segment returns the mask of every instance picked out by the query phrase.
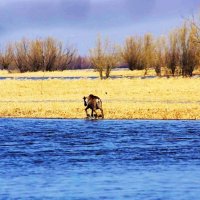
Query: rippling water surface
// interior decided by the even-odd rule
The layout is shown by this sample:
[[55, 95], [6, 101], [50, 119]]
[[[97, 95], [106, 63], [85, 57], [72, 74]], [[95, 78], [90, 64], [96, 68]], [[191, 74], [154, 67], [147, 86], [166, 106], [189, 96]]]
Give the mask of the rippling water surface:
[[154, 199], [195, 200], [200, 198], [200, 121], [144, 121], [124, 120], [120, 121], [110, 120], [101, 121], [77, 120], [55, 120], [33, 119], [0, 119], [0, 199], [68, 199], [72, 200], [85, 199], [134, 199], [132, 200]]

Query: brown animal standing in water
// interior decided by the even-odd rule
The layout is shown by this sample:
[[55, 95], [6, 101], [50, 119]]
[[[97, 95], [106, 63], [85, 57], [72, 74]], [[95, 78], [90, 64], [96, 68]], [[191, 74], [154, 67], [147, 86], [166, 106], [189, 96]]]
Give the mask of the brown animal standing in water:
[[[85, 111], [88, 118], [90, 116], [87, 111], [89, 109], [93, 110], [91, 112], [91, 117], [95, 116], [95, 118], [97, 118], [97, 114], [96, 110], [100, 109], [101, 111], [101, 115], [98, 117], [102, 117], [103, 120], [104, 116], [103, 110], [102, 106], [102, 102], [101, 99], [97, 96], [95, 96], [91, 94], [87, 97], [83, 97], [84, 102], [84, 106], [86, 106]], [[92, 114], [95, 113], [95, 115]]]

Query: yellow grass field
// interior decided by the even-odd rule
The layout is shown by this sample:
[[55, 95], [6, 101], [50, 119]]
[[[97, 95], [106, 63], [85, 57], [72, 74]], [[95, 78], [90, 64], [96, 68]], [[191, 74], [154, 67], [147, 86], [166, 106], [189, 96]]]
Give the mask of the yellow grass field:
[[[0, 89], [1, 93], [0, 98], [0, 117], [16, 117], [51, 118], [85, 118], [85, 112], [82, 97], [91, 94], [97, 95], [102, 98], [105, 117], [105, 119], [200, 119], [200, 92], [199, 88], [200, 84], [200, 79], [186, 78], [168, 78], [142, 79], [138, 78], [132, 79], [123, 78], [121, 79], [115, 79], [101, 80], [97, 79], [93, 80], [86, 79], [74, 80], [56, 80], [58, 79], [41, 81], [23, 80], [0, 80]], [[98, 75], [94, 72], [85, 70], [86, 71], [67, 71], [62, 74], [62, 72], [51, 72], [45, 73], [45, 76], [76, 76], [87, 76]], [[20, 74], [20, 76], [44, 76], [40, 71], [39, 73], [34, 73]], [[116, 71], [114, 75], [130, 75], [131, 71]], [[1, 71], [0, 76], [19, 76], [18, 74], [9, 74]]]
[[[83, 77], [92, 76], [99, 76], [98, 73], [99, 72], [96, 72], [92, 69], [85, 69], [83, 70], [68, 70], [62, 71], [44, 72], [40, 72], [42, 71], [36, 72], [28, 72], [24, 73], [10, 72], [3, 70], [1, 71], [0, 69], [0, 76], [9, 77], [44, 77], [60, 77], [71, 76], [75, 77], [79, 76]], [[143, 70], [131, 71], [127, 69], [122, 69], [124, 70], [113, 70], [111, 73], [111, 75], [116, 76], [143, 76], [145, 71]], [[155, 71], [150, 69], [148, 75], [155, 75]]]

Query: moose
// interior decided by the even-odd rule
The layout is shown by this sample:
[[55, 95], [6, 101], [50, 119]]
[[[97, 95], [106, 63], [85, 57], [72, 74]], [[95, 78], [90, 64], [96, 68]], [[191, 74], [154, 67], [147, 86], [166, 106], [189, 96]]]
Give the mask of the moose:
[[[85, 97], [83, 97], [85, 109], [86, 115], [88, 117], [90, 117], [90, 115], [89, 115], [87, 110], [90, 109], [91, 109], [91, 117], [96, 117], [94, 118], [101, 117], [103, 120], [104, 116], [102, 105], [102, 100], [97, 96], [93, 96], [95, 95], [91, 94], [87, 97], [83, 96]], [[101, 113], [101, 114], [102, 115], [98, 116], [96, 111], [97, 110], [100, 109]], [[94, 114], [95, 112], [95, 116]]]

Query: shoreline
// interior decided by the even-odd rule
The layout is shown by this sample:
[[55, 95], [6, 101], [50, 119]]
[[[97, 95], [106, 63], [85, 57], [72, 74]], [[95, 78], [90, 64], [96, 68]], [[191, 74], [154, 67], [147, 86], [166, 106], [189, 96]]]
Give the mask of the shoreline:
[[68, 118], [50, 117], [29, 117], [9, 116], [0, 116], [0, 119], [14, 119], [31, 120], [73, 120], [71, 121], [76, 120], [95, 121], [200, 121], [200, 119], [158, 119], [160, 118], [156, 119], [136, 118], [112, 118], [96, 119], [80, 118]]

